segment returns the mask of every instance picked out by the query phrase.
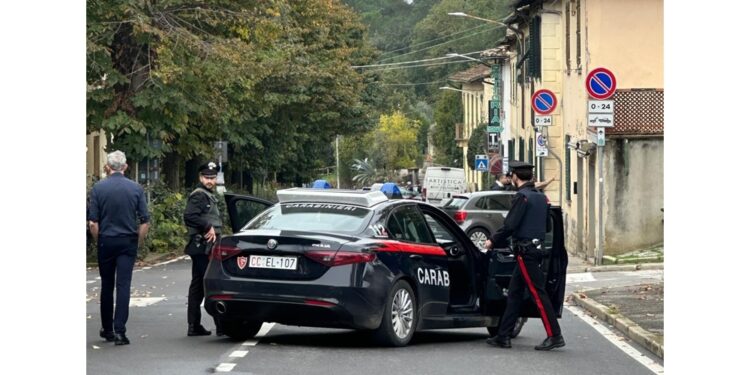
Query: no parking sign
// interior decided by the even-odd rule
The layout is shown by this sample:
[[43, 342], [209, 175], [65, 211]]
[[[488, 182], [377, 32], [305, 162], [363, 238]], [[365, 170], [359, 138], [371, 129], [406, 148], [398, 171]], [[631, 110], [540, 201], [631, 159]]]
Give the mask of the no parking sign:
[[603, 100], [609, 98], [615, 93], [616, 87], [616, 79], [613, 73], [607, 69], [599, 67], [593, 70], [589, 73], [586, 79], [586, 89], [590, 96], [596, 99]]

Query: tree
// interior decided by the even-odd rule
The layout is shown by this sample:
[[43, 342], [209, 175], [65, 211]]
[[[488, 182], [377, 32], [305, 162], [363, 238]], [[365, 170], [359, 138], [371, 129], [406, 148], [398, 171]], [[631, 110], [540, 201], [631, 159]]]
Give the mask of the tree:
[[434, 131], [431, 135], [435, 150], [435, 163], [441, 165], [456, 167], [462, 167], [461, 159], [463, 156], [455, 140], [455, 124], [462, 122], [463, 116], [460, 96], [454, 92], [443, 91], [439, 94], [435, 112], [435, 126]]
[[186, 160], [211, 157], [213, 141], [228, 140], [233, 156], [231, 166], [264, 175], [273, 171], [289, 179], [309, 178], [312, 170], [329, 162], [332, 152], [319, 153], [319, 149], [328, 149], [336, 134], [351, 134], [368, 130], [376, 120], [369, 106], [377, 100], [377, 90], [371, 90], [372, 78], [349, 67], [372, 60], [374, 51], [365, 40], [365, 29], [353, 12], [339, 3], [330, 0], [290, 1], [264, 0], [217, 0], [199, 3], [188, 1], [119, 1], [89, 0], [87, 6], [87, 131], [105, 129], [115, 140], [109, 147], [123, 149], [132, 161], [147, 157], [166, 157], [165, 170], [175, 170]]
[[473, 130], [469, 140], [466, 158], [467, 163], [473, 171], [475, 168], [475, 155], [480, 154], [488, 155], [487, 144], [487, 123], [477, 124], [477, 127]]

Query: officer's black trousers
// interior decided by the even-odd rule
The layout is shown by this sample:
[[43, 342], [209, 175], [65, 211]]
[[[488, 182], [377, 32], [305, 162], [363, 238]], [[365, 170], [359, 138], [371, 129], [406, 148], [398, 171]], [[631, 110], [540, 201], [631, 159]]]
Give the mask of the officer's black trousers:
[[202, 254], [197, 255], [190, 255], [192, 262], [192, 279], [189, 288], [187, 316], [188, 324], [201, 324], [201, 312], [200, 305], [204, 298], [204, 288], [203, 281], [209, 261], [208, 255]]
[[540, 267], [542, 258], [540, 253], [534, 252], [530, 252], [524, 255], [519, 255], [516, 257], [518, 263], [511, 278], [508, 289], [508, 299], [505, 311], [500, 324], [498, 332], [498, 336], [510, 337], [519, 314], [523, 305], [523, 296], [527, 285], [534, 302], [538, 309], [548, 337], [560, 335], [561, 333], [552, 304], [544, 286], [544, 275]]
[[[125, 333], [129, 312], [130, 291], [132, 276], [138, 245], [138, 237], [99, 237], [98, 242], [98, 263], [102, 286], [100, 311], [101, 315], [102, 328], [108, 332]], [[116, 286], [116, 300], [112, 297]], [[112, 306], [116, 301], [116, 309]]]

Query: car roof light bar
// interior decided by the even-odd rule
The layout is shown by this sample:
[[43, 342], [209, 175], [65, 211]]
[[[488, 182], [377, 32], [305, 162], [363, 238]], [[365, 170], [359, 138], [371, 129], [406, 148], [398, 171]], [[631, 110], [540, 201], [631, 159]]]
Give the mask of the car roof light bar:
[[311, 203], [325, 203], [346, 204], [367, 207], [372, 207], [377, 204], [388, 200], [387, 196], [381, 191], [371, 191], [327, 189], [291, 188], [277, 191], [277, 197], [280, 203], [302, 202]]

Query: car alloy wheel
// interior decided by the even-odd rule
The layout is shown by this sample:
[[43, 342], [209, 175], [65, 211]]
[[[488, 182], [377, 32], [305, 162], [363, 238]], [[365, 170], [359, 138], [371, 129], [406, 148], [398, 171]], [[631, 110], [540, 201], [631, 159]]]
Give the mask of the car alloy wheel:
[[412, 288], [409, 283], [404, 280], [399, 280], [393, 285], [388, 294], [386, 300], [380, 326], [374, 333], [374, 338], [380, 343], [387, 346], [404, 346], [408, 344], [416, 330], [418, 315], [418, 303]]
[[410, 294], [404, 289], [399, 289], [394, 296], [391, 313], [391, 320], [394, 332], [400, 339], [404, 339], [410, 334], [414, 319], [414, 314], [413, 303]]
[[484, 244], [489, 238], [489, 234], [483, 229], [479, 228], [475, 228], [470, 231], [469, 235], [470, 239], [475, 245], [479, 249], [484, 249]]

